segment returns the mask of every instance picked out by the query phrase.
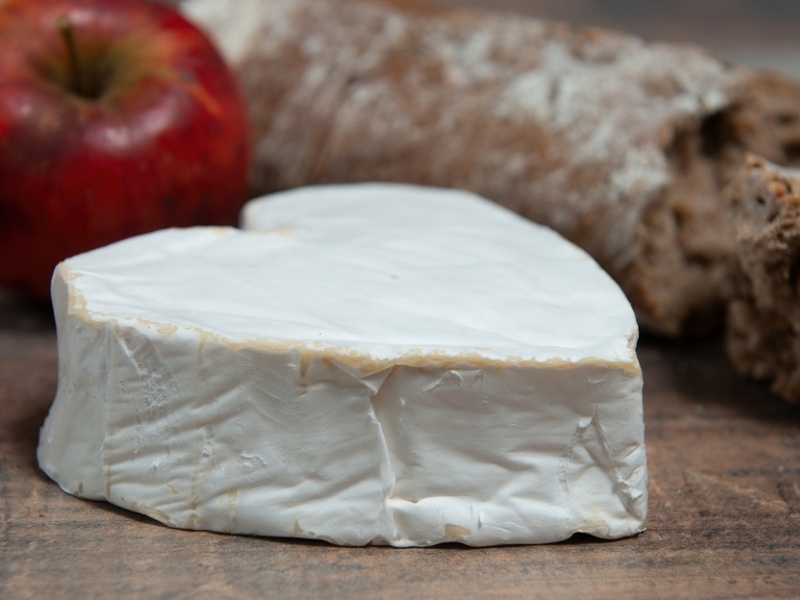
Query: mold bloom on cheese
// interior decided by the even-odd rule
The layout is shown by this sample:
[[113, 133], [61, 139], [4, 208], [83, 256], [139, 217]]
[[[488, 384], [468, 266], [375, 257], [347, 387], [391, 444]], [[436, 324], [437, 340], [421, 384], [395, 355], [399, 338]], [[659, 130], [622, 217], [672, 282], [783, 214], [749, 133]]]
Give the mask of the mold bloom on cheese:
[[134, 238], [69, 259], [58, 266], [51, 282], [59, 344], [59, 388], [41, 435], [38, 455], [41, 468], [70, 494], [110, 502], [175, 527], [259, 535], [316, 538], [344, 545], [424, 546], [453, 541], [475, 546], [555, 542], [580, 531], [608, 539], [641, 532], [647, 504], [641, 373], [635, 351], [638, 330], [631, 307], [615, 283], [585, 253], [553, 232], [466, 192], [387, 184], [363, 184], [298, 189], [251, 202], [242, 214], [243, 230], [229, 228], [170, 229]]

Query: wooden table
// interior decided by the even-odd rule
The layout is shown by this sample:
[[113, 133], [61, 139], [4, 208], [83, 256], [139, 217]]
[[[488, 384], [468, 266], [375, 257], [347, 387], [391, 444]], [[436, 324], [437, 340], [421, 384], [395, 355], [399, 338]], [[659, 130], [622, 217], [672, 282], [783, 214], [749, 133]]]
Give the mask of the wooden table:
[[[554, 598], [796, 598], [800, 597], [800, 408], [790, 407], [773, 397], [763, 385], [739, 379], [726, 362], [720, 340], [677, 344], [645, 338], [638, 350], [645, 374], [645, 411], [650, 474], [650, 512], [647, 531], [636, 537], [607, 543], [580, 535], [564, 543], [542, 546], [471, 549], [454, 545], [429, 549], [339, 548], [322, 543], [254, 538], [175, 530], [107, 504], [79, 500], [64, 493], [38, 469], [35, 454], [38, 432], [55, 393], [57, 357], [51, 315], [0, 295], [0, 599], [24, 598], [264, 598]], [[531, 13], [553, 7], [569, 9], [592, 2], [551, 3], [535, 0], [503, 0], [502, 7]], [[471, 5], [493, 5], [489, 0], [464, 0]]]
[[429, 549], [339, 548], [322, 543], [242, 537], [175, 530], [107, 504], [80, 500], [65, 494], [38, 469], [35, 454], [39, 430], [55, 392], [57, 357], [51, 315], [0, 296], [0, 598], [146, 598], [205, 597], [245, 599], [266, 597], [297, 598], [574, 598], [587, 594], [594, 598], [800, 598], [800, 408], [784, 405], [759, 384], [739, 379], [726, 363], [719, 339], [700, 343], [671, 343], [645, 338], [638, 349], [645, 376], [645, 409], [650, 475], [650, 511], [647, 531], [636, 537], [607, 543], [580, 535], [564, 543], [541, 546], [471, 549], [455, 545]]

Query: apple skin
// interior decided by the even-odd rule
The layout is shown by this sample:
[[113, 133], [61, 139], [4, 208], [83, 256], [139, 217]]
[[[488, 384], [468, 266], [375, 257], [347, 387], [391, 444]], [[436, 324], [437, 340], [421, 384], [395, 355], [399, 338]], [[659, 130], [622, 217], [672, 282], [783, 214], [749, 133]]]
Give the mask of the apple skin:
[[[245, 198], [249, 148], [246, 108], [234, 77], [208, 38], [173, 8], [141, 0], [0, 0], [0, 285], [32, 298], [47, 302], [53, 268], [64, 258], [137, 234], [172, 226], [233, 225]], [[77, 94], [67, 45], [56, 24], [65, 16], [69, 23], [85, 86], [88, 82], [89, 92]]]

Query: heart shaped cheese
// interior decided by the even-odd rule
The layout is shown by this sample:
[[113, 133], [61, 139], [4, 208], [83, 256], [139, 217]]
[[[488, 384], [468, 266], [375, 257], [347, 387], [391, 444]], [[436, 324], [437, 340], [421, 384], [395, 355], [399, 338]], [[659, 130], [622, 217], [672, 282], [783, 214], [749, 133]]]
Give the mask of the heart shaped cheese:
[[640, 532], [646, 511], [646, 480], [641, 373], [634, 349], [638, 331], [631, 307], [615, 283], [585, 253], [553, 232], [466, 192], [387, 184], [363, 184], [299, 189], [251, 202], [242, 215], [246, 231], [224, 228], [173, 229], [133, 238], [69, 259], [56, 268], [52, 288], [59, 340], [59, 388], [39, 442], [39, 465], [69, 493], [110, 502], [176, 527], [262, 535], [319, 538], [339, 544], [429, 545], [454, 541], [472, 545], [553, 542], [582, 531], [610, 539]]

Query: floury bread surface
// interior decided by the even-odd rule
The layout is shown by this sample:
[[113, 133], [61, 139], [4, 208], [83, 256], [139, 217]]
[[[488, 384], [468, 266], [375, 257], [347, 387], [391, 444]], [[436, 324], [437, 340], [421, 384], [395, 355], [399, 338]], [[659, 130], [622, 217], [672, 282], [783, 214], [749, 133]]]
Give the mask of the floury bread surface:
[[105, 500], [176, 527], [263, 535], [317, 538], [344, 545], [381, 544], [420, 546], [451, 542], [480, 545], [554, 542], [581, 531], [609, 539], [641, 531], [647, 504], [641, 373], [635, 352], [637, 327], [631, 307], [616, 284], [585, 253], [556, 234], [468, 193], [392, 185], [364, 185], [300, 189], [251, 204], [243, 220], [260, 231], [203, 228], [160, 231], [69, 259], [58, 267], [52, 281], [60, 358], [58, 394], [42, 431], [38, 455], [41, 467], [70, 494]]
[[321, 182], [390, 180], [471, 190], [554, 229], [589, 252], [626, 291], [642, 327], [670, 336], [707, 332], [720, 324], [735, 262], [735, 232], [722, 192], [749, 151], [786, 165], [800, 143], [800, 84], [789, 79], [731, 66], [696, 47], [649, 43], [629, 35], [516, 16], [463, 10], [415, 0], [190, 0], [183, 4], [187, 13], [210, 32], [239, 76], [250, 110], [254, 148], [252, 184], [257, 194]]

